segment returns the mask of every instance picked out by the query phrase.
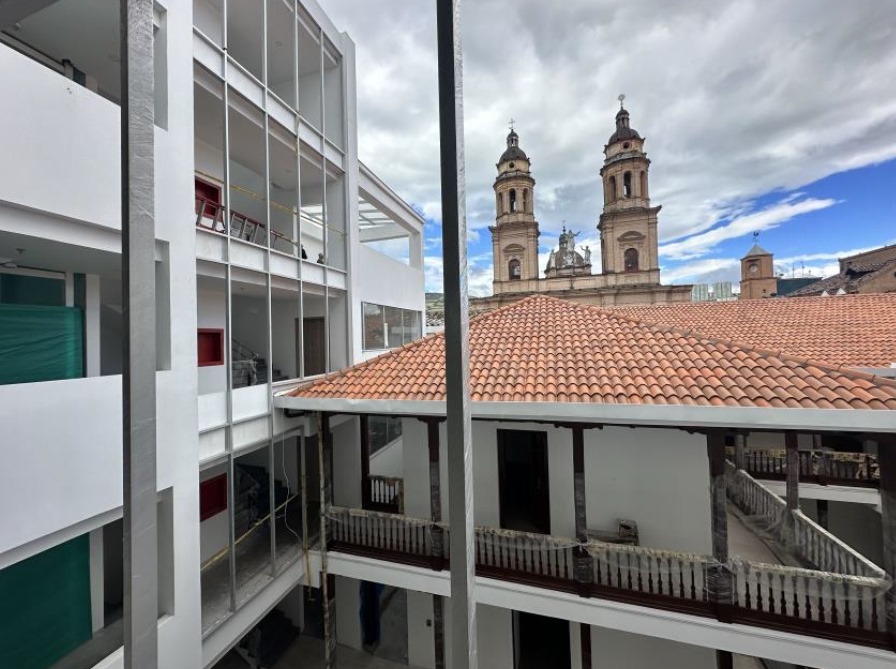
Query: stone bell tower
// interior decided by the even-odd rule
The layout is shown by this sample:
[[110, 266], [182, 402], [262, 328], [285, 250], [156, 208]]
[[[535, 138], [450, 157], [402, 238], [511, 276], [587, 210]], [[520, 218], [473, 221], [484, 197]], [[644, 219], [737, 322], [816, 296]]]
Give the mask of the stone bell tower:
[[657, 216], [662, 206], [650, 207], [648, 176], [650, 161], [644, 151], [644, 140], [630, 125], [630, 114], [622, 105], [625, 96], [620, 96], [620, 109], [616, 116], [616, 128], [604, 148], [605, 160], [600, 173], [603, 181], [604, 207], [598, 225], [601, 241], [602, 273], [625, 273], [630, 275], [628, 283], [660, 284], [658, 257]]
[[519, 137], [512, 127], [506, 139], [507, 145], [497, 164], [498, 175], [493, 185], [496, 197], [496, 224], [490, 227], [493, 245], [493, 293], [520, 292], [534, 289], [534, 282], [539, 279], [538, 256], [538, 225], [534, 216], [534, 191], [535, 181], [530, 172], [530, 162], [526, 154], [519, 146]]

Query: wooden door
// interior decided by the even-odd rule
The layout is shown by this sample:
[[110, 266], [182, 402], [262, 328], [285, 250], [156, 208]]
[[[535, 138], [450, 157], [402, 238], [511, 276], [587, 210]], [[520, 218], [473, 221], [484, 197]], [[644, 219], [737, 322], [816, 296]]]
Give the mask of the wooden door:
[[303, 323], [302, 341], [304, 365], [304, 376], [311, 376], [326, 373], [326, 335], [325, 320], [322, 316], [313, 318], [304, 318]]

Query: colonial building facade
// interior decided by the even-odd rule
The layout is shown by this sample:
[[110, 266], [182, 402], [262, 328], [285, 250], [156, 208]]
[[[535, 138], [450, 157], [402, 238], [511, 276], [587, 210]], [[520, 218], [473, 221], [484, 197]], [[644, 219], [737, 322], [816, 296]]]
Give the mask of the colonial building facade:
[[474, 310], [485, 310], [513, 302], [527, 295], [540, 293], [591, 305], [644, 304], [690, 301], [690, 286], [663, 286], [660, 281], [657, 226], [660, 206], [651, 206], [648, 187], [650, 161], [644, 151], [644, 139], [630, 125], [629, 112], [622, 107], [616, 115], [616, 128], [604, 149], [605, 161], [600, 172], [603, 184], [604, 204], [597, 226], [601, 242], [599, 271], [595, 273], [590, 247], [577, 249], [575, 238], [579, 233], [563, 228], [557, 249], [552, 249], [542, 277], [538, 261], [539, 227], [534, 208], [535, 180], [532, 175], [530, 160], [519, 144], [519, 136], [512, 128], [507, 137], [507, 147], [497, 163], [498, 175], [494, 184], [496, 196], [496, 222], [491, 228], [494, 266], [493, 297], [472, 300]]

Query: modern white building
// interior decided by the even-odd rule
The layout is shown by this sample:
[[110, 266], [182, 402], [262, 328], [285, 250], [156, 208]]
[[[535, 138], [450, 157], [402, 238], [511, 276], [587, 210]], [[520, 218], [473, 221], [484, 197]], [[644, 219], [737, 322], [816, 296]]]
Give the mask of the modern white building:
[[[298, 501], [304, 484], [299, 444], [307, 422], [273, 408], [273, 394], [308, 378], [332, 372], [420, 337], [424, 307], [422, 218], [358, 159], [354, 44], [313, 1], [159, 0], [154, 15], [158, 481], [159, 667], [198, 668], [213, 665], [279, 601], [289, 629], [302, 627], [300, 583], [309, 582], [301, 550], [305, 524]], [[119, 3], [107, 0], [53, 0], [30, 3], [0, 3], [0, 79], [6, 92], [0, 110], [0, 416], [4, 466], [0, 469], [0, 667], [113, 667], [122, 665], [122, 345]]]

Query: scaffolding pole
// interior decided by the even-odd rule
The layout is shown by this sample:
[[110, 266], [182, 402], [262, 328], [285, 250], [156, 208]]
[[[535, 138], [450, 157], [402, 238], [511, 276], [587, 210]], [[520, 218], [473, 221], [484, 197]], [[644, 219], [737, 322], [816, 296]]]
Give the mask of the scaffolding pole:
[[124, 666], [128, 669], [155, 669], [158, 664], [157, 627], [158, 612], [156, 450], [156, 336], [154, 193], [154, 163], [153, 1], [149, 0], [120, 0], [121, 121], [121, 165], [123, 324], [123, 570]]
[[473, 591], [475, 580], [472, 460], [469, 373], [467, 257], [466, 240], [463, 123], [462, 61], [459, 0], [436, 0], [440, 138], [442, 226], [444, 277], [448, 488], [449, 494], [451, 601], [451, 635], [452, 663], [454, 667], [478, 668], [476, 636], [476, 605]]

